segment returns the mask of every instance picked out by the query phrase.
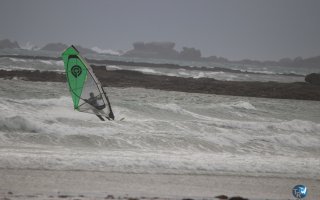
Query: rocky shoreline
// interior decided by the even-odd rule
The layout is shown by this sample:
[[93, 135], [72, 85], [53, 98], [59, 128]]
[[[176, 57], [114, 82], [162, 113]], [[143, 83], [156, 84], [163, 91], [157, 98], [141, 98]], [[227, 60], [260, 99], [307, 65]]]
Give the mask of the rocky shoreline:
[[[90, 59], [86, 58], [87, 62], [92, 64], [105, 65], [127, 66], [138, 67], [158, 68], [177, 69], [193, 70], [198, 71], [220, 72], [234, 73], [249, 74], [265, 74], [267, 73], [257, 72], [245, 71], [236, 69], [232, 69], [220, 67], [214, 67], [196, 66], [196, 67], [177, 65], [178, 64], [161, 63], [163, 64], [158, 63], [136, 62], [123, 61], [109, 60], [104, 60]], [[2, 57], [6, 57], [24, 59], [46, 60], [52, 60], [59, 61], [62, 59], [59, 57], [37, 56], [21, 55], [0, 55], [0, 59]], [[303, 75], [292, 73], [285, 73], [280, 75], [291, 76], [302, 77]]]
[[[223, 95], [258, 97], [269, 98], [286, 99], [309, 100], [313, 100], [320, 101], [320, 85], [311, 84], [306, 82], [285, 83], [271, 82], [220, 81], [209, 78], [198, 78], [200, 79], [157, 75], [150, 75], [135, 71], [123, 70], [117, 70], [107, 71], [105, 66], [92, 66], [95, 73], [104, 87], [138, 87], [150, 89], [157, 89], [171, 91], [177, 91], [195, 93], [199, 93]], [[33, 71], [25, 70], [11, 70], [13, 71], [0, 70], [0, 78], [9, 79], [20, 79], [28, 81], [53, 82], [66, 82], [65, 74], [57, 72], [47, 71], [41, 71], [37, 70]]]

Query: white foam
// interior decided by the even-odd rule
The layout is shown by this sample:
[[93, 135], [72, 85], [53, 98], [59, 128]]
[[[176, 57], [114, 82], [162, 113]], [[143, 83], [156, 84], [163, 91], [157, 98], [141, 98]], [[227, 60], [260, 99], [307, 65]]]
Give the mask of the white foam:
[[4, 66], [6, 65], [0, 65], [0, 68], [4, 70], [10, 71], [15, 70], [36, 70], [35, 68], [28, 66], [23, 67], [19, 66], [11, 65]]
[[22, 49], [29, 50], [37, 50], [40, 48], [35, 47], [37, 46], [28, 41], [26, 44], [21, 46]]
[[147, 68], [136, 68], [132, 70], [137, 71], [148, 74], [164, 74], [161, 72], [157, 71], [153, 69]]
[[178, 74], [183, 76], [187, 76], [190, 77], [191, 76], [190, 73], [189, 73], [184, 70], [183, 71], [179, 71]]
[[184, 109], [178, 105], [173, 103], [163, 104], [152, 103], [151, 105], [158, 108], [163, 109], [177, 113], [185, 114], [186, 115], [191, 116], [197, 119], [207, 120], [211, 120], [215, 118], [213, 118], [208, 116], [202, 115], [189, 111], [185, 109]]
[[199, 72], [198, 74], [193, 77], [196, 78], [202, 78], [206, 77], [205, 73], [203, 72]]
[[53, 65], [53, 62], [49, 60], [39, 60], [39, 62], [49, 65]]
[[15, 62], [28, 62], [24, 59], [12, 58], [8, 58], [12, 61]]
[[122, 68], [118, 66], [114, 65], [107, 65], [106, 68], [108, 69], [117, 70], [121, 70]]
[[63, 61], [55, 61], [55, 64], [59, 66], [64, 66], [64, 65]]
[[259, 73], [263, 74], [267, 74], [271, 75], [278, 74], [275, 72], [264, 70], [257, 70], [253, 69], [251, 70], [241, 70], [239, 71], [246, 72]]
[[94, 47], [90, 49], [92, 49], [92, 50], [100, 54], [107, 54], [116, 55], [118, 56], [122, 54], [120, 52], [109, 49], [102, 49], [98, 47]]
[[38, 127], [36, 123], [34, 123], [27, 119], [21, 116], [17, 116], [7, 117], [0, 116], [0, 131], [21, 131], [26, 132], [24, 131], [31, 132], [38, 132], [42, 129]]
[[[71, 169], [131, 172], [213, 174], [255, 174], [259, 176], [263, 174], [271, 174], [275, 176], [304, 177], [319, 177], [320, 167], [319, 163], [320, 125], [315, 117], [313, 122], [306, 119], [297, 119], [289, 115], [292, 110], [288, 111], [288, 119], [270, 119], [277, 116], [265, 117], [261, 107], [262, 103], [276, 101], [272, 108], [276, 111], [286, 105], [289, 101], [284, 101], [236, 97], [227, 97], [211, 95], [160, 91], [134, 88], [121, 89], [109, 88], [108, 93], [112, 97], [111, 102], [117, 119], [125, 117], [124, 121], [114, 121], [100, 122], [96, 116], [89, 114], [74, 111], [71, 97], [65, 92], [63, 97], [49, 98], [52, 93], [56, 96], [65, 90], [66, 85], [58, 83], [43, 84], [40, 88], [37, 83], [17, 81], [1, 81], [0, 85], [6, 90], [1, 90], [0, 105], [0, 167], [15, 168], [50, 169]], [[237, 112], [246, 114], [246, 118], [229, 119], [224, 117], [224, 113]], [[305, 110], [312, 108], [310, 112], [317, 108], [317, 102], [307, 102], [303, 104], [297, 101], [296, 106], [303, 105]], [[213, 103], [218, 99], [221, 103]]]
[[234, 108], [241, 109], [256, 110], [256, 109], [250, 102], [242, 101], [238, 101], [229, 103], [221, 104], [221, 106], [231, 107]]

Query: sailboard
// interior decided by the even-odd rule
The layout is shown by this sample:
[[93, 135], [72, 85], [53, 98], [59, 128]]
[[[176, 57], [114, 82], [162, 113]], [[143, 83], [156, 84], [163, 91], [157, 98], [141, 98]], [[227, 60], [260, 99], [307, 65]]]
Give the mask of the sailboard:
[[62, 57], [64, 64], [68, 86], [72, 98], [74, 109], [78, 111], [83, 112], [94, 114], [100, 117], [103, 116], [110, 120], [110, 119], [114, 120], [114, 116], [109, 99], [105, 91], [100, 82], [95, 75], [91, 67], [80, 54], [78, 50], [72, 45], [68, 48], [62, 53]]

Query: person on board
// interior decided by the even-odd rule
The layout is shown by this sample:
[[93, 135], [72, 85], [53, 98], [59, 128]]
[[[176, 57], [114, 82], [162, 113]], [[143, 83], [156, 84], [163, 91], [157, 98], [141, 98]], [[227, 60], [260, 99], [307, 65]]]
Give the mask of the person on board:
[[93, 92], [89, 92], [91, 93], [88, 95], [90, 95], [89, 99], [85, 100], [85, 101], [93, 107], [92, 110], [101, 121], [105, 121], [103, 117], [102, 118], [102, 114], [104, 116], [107, 118], [106, 119], [110, 120], [110, 118], [106, 117], [106, 115], [106, 114], [103, 109], [105, 108], [105, 104], [103, 102], [102, 106], [98, 101], [102, 98], [101, 97], [100, 95], [96, 96], [95, 97]]

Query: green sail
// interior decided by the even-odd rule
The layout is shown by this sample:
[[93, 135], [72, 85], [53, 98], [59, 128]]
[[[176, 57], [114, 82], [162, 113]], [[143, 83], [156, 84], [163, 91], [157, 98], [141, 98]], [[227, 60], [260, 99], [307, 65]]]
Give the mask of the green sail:
[[[114, 119], [114, 117], [109, 100], [101, 84], [94, 74], [92, 69], [88, 63], [80, 55], [78, 50], [73, 46], [71, 46], [62, 53], [66, 75], [67, 81], [73, 102], [74, 108], [75, 109], [81, 112], [86, 112], [98, 115], [102, 115], [108, 118]], [[92, 100], [93, 97], [95, 103], [90, 103]]]
[[62, 55], [64, 63], [66, 74], [67, 79], [73, 102], [75, 110], [76, 109], [78, 109], [80, 99], [83, 89], [87, 76], [87, 69], [84, 63], [79, 55], [79, 52], [72, 46], [71, 46], [64, 51]]

